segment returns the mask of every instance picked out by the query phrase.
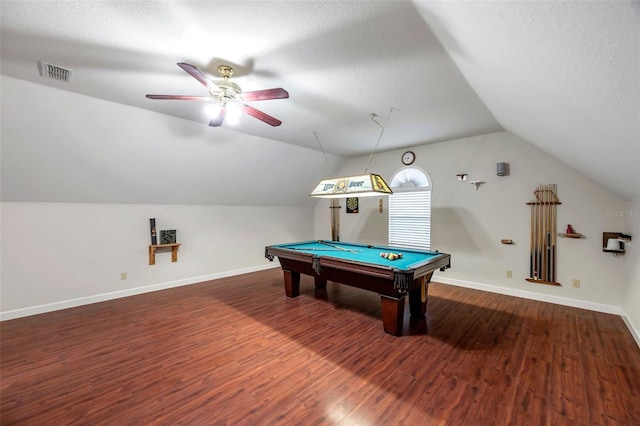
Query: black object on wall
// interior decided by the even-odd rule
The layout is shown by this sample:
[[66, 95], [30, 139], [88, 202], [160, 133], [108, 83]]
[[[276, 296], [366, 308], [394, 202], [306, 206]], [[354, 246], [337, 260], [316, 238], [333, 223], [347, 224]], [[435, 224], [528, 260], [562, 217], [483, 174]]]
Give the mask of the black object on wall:
[[504, 162], [499, 162], [501, 163], [497, 163], [497, 175], [500, 176], [508, 176], [509, 174], [509, 164]]
[[155, 219], [156, 218], [150, 218], [150, 226], [151, 244], [156, 246], [157, 242], [156, 221]]

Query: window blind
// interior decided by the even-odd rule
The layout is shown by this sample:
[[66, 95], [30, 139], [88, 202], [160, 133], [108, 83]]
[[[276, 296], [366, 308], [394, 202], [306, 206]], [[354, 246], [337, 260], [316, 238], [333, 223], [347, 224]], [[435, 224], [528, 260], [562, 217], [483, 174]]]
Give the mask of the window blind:
[[408, 192], [397, 192], [389, 196], [389, 245], [392, 246], [430, 250], [431, 191], [419, 190]]

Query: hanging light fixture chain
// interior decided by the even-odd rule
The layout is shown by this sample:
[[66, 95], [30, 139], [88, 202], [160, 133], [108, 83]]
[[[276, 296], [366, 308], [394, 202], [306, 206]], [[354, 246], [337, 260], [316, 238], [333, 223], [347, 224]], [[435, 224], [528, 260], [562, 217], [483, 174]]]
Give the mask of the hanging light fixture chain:
[[378, 121], [374, 120], [377, 115], [378, 114], [372, 113], [370, 115], [371, 120], [379, 126], [382, 127], [377, 141], [370, 155], [365, 169], [363, 174], [367, 174], [368, 169], [372, 160], [372, 158], [379, 144], [384, 133], [385, 127], [389, 118], [391, 114], [394, 109], [395, 108], [391, 107], [388, 113], [383, 125], [381, 125]]
[[319, 139], [317, 132], [314, 129], [314, 135], [320, 148], [323, 155], [330, 169], [332, 170], [333, 174], [332, 176], [335, 176], [337, 173], [338, 172], [334, 169], [329, 161], [327, 156]]

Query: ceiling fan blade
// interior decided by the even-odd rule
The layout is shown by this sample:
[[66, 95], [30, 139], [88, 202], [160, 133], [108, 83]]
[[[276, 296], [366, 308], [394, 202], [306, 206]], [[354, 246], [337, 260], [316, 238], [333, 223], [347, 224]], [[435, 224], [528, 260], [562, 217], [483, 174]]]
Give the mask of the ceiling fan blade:
[[209, 126], [213, 127], [217, 127], [221, 126], [225, 118], [226, 114], [226, 110], [225, 108], [221, 108], [217, 116], [212, 118], [209, 123]]
[[178, 63], [177, 65], [181, 67], [185, 71], [197, 80], [206, 87], [210, 88], [211, 81], [196, 67], [190, 64], [186, 63]]
[[211, 96], [200, 96], [178, 95], [151, 95], [149, 94], [145, 96], [150, 99], [171, 100], [186, 100], [207, 101], [211, 101]]
[[275, 88], [271, 89], [268, 89], [242, 93], [242, 97], [247, 101], [255, 101], [277, 99], [284, 99], [289, 97], [289, 93], [285, 89], [281, 88]]
[[243, 105], [243, 111], [247, 114], [270, 125], [275, 127], [281, 125], [282, 123], [281, 121], [267, 114], [252, 107], [247, 105]]

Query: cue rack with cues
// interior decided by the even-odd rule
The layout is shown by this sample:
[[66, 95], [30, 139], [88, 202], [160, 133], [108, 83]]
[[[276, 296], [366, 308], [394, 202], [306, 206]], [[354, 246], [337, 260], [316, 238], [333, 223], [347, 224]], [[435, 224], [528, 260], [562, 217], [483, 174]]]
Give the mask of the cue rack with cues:
[[527, 203], [531, 208], [530, 255], [530, 277], [526, 279], [528, 282], [560, 286], [561, 284], [556, 281], [556, 252], [557, 230], [557, 206], [561, 204], [557, 196], [557, 184], [539, 185], [534, 191], [535, 200]]

